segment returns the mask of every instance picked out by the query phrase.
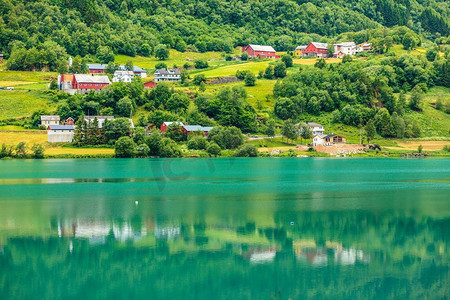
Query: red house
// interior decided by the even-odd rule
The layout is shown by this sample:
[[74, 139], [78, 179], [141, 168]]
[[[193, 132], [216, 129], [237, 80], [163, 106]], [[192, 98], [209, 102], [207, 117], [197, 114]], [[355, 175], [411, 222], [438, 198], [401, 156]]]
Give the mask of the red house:
[[192, 133], [201, 133], [206, 136], [208, 135], [209, 131], [210, 131], [214, 128], [212, 127], [205, 127], [198, 125], [185, 125], [183, 126], [182, 127], [182, 131], [187, 135], [191, 134]]
[[64, 125], [74, 125], [74, 119], [70, 117], [64, 122]]
[[94, 74], [99, 74], [105, 73], [105, 72], [107, 65], [99, 64], [88, 64], [89, 73]]
[[111, 83], [108, 76], [104, 75], [100, 75], [96, 76], [92, 75], [76, 74], [73, 77], [72, 88], [77, 90], [80, 94], [88, 93], [91, 89], [92, 90], [98, 91], [109, 86]]
[[157, 85], [158, 84], [152, 81], [149, 81], [144, 83], [144, 88], [155, 88]]
[[163, 122], [160, 127], [160, 131], [161, 133], [165, 133], [166, 132], [168, 127], [173, 124], [181, 126], [183, 126], [185, 125], [181, 122]]
[[254, 45], [249, 44], [251, 45], [245, 46], [244, 46], [242, 50], [243, 52], [247, 52], [250, 58], [280, 58], [280, 56], [275, 54], [277, 53], [276, 52], [272, 46]]
[[306, 48], [302, 50], [302, 56], [307, 57], [313, 57], [326, 58], [328, 55], [328, 44], [324, 43], [311, 42]]

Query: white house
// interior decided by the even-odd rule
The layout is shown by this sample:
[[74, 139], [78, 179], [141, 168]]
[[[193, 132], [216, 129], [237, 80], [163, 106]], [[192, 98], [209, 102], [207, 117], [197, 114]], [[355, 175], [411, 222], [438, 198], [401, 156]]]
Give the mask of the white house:
[[72, 125], [49, 125], [47, 128], [48, 143], [67, 142], [72, 142], [73, 140], [74, 131], [75, 127]]
[[356, 44], [353, 42], [344, 42], [340, 43], [334, 44], [334, 56], [337, 57], [341, 57], [344, 55], [348, 55], [353, 56], [357, 53], [356, 49], [357, 50]]
[[59, 125], [60, 123], [60, 116], [56, 115], [41, 115], [41, 125], [46, 125], [44, 126], [53, 125]]
[[97, 118], [98, 124], [98, 128], [102, 128], [105, 121], [106, 120], [110, 120], [108, 121], [114, 120], [114, 116], [85, 116], [84, 119], [85, 122], [89, 124], [89, 123], [93, 122], [95, 118]]
[[154, 73], [154, 80], [155, 82], [168, 81], [180, 81], [181, 79], [181, 75], [178, 69], [157, 69]]
[[[323, 125], [317, 123], [311, 122], [308, 122], [304, 123], [311, 131], [313, 135], [322, 135], [324, 132], [325, 131]], [[295, 125], [300, 128], [300, 134], [302, 133], [301, 124], [302, 123], [299, 123]]]
[[343, 137], [339, 135], [334, 134], [330, 134], [328, 135], [318, 135], [314, 136], [313, 141], [313, 146], [322, 145], [331, 145], [345, 143], [346, 141], [347, 140]]
[[125, 71], [119, 70], [114, 72], [113, 80], [111, 81], [116, 82], [131, 82], [134, 77], [135, 76], [133, 71]]

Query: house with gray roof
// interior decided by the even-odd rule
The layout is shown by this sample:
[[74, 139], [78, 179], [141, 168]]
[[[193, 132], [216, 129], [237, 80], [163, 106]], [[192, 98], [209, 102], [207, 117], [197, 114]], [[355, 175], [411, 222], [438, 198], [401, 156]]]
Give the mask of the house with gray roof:
[[154, 73], [154, 81], [157, 82], [165, 81], [170, 82], [177, 82], [181, 80], [181, 75], [178, 69], [157, 69]]
[[71, 125], [49, 125], [47, 128], [47, 133], [48, 141], [49, 143], [66, 142], [72, 142], [75, 128], [75, 126]]
[[41, 115], [40, 120], [41, 118], [41, 125], [47, 126], [50, 125], [59, 125], [60, 123], [60, 116], [56, 115]]

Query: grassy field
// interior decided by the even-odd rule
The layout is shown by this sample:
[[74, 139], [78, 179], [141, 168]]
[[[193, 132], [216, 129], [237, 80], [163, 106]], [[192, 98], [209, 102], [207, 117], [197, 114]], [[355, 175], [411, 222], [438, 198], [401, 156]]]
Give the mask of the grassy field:
[[56, 109], [55, 104], [49, 102], [41, 92], [37, 90], [18, 90], [20, 89], [11, 91], [0, 90], [0, 120], [2, 119], [22, 117], [30, 116], [33, 112], [40, 109], [52, 110]]
[[413, 141], [399, 140], [396, 142], [398, 146], [391, 146], [385, 147], [389, 149], [400, 150], [406, 150], [417, 151], [419, 146], [422, 145], [423, 149], [423, 151], [431, 151], [442, 150], [444, 146], [449, 146], [450, 148], [450, 141]]

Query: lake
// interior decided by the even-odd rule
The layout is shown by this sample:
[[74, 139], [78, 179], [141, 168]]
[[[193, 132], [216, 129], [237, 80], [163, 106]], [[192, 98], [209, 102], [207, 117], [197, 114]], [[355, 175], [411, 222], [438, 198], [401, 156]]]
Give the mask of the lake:
[[134, 298], [157, 299], [449, 299], [450, 187], [450, 159], [341, 159], [319, 158], [237, 158], [233, 159], [148, 159], [0, 160], [0, 299], [119, 299]]

